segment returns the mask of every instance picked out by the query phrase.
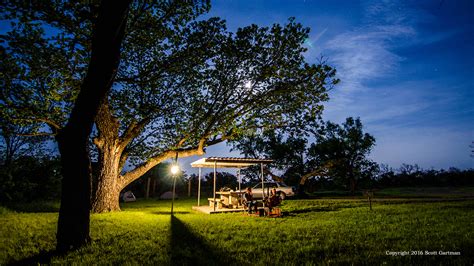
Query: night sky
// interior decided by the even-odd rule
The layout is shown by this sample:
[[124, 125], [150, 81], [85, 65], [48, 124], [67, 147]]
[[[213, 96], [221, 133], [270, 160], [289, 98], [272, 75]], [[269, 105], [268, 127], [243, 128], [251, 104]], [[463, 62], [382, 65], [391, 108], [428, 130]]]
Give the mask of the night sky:
[[[424, 168], [474, 168], [474, 158], [470, 157], [470, 145], [474, 138], [474, 20], [474, 1], [444, 1], [440, 0], [422, 1], [315, 1], [309, 0], [267, 1], [222, 0], [213, 2], [210, 15], [225, 18], [231, 31], [253, 23], [262, 26], [270, 26], [274, 23], [286, 23], [289, 17], [294, 17], [305, 26], [312, 29], [307, 43], [306, 61], [316, 64], [322, 55], [337, 71], [341, 82], [330, 94], [331, 100], [325, 104], [324, 119], [342, 123], [347, 116], [360, 117], [367, 132], [375, 136], [377, 142], [371, 156], [376, 162], [388, 164], [397, 169], [402, 163], [417, 164]], [[208, 149], [206, 156], [238, 156], [238, 153], [228, 153], [228, 147], [224, 144]], [[187, 168], [189, 162], [197, 158], [183, 160], [182, 165]]]

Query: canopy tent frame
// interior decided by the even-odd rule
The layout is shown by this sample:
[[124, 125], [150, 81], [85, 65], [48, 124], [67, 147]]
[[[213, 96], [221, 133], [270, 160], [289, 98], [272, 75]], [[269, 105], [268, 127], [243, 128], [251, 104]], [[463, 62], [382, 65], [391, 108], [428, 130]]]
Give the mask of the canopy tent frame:
[[213, 168], [213, 209], [215, 212], [216, 206], [216, 176], [217, 168], [237, 168], [237, 176], [239, 184], [239, 192], [241, 192], [241, 179], [240, 170], [247, 167], [256, 165], [260, 165], [261, 175], [261, 179], [263, 198], [265, 197], [264, 186], [264, 164], [268, 164], [274, 161], [270, 159], [237, 158], [233, 157], [211, 157], [207, 158], [202, 158], [190, 164], [194, 168], [199, 168], [198, 191], [198, 206], [200, 206], [201, 188], [201, 182], [202, 168]]

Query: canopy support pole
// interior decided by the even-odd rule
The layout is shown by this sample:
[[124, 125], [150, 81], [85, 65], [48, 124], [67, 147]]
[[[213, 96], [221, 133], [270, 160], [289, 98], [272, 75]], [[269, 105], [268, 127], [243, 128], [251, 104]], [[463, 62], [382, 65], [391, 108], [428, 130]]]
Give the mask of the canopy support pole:
[[215, 212], [216, 209], [216, 174], [217, 162], [218, 161], [214, 162], [214, 172], [213, 193], [213, 206]]
[[264, 184], [264, 178], [263, 163], [261, 163], [261, 174], [262, 190], [262, 195], [263, 203], [263, 207], [265, 207], [265, 199], [264, 201], [265, 197]]
[[241, 176], [240, 174], [241, 168], [238, 168], [237, 173], [237, 178], [239, 183], [238, 190], [239, 188], [238, 200], [238, 204], [240, 207], [242, 200], [242, 194], [240, 193], [241, 191]]
[[201, 172], [202, 168], [200, 167], [199, 166], [198, 181], [198, 200], [197, 198], [198, 202], [197, 205], [200, 206], [200, 200], [201, 194], [200, 196], [201, 188]]
[[239, 187], [239, 192], [241, 192], [241, 178], [240, 174], [241, 168], [238, 168], [237, 173], [238, 183], [239, 181], [239, 186], [238, 189]]

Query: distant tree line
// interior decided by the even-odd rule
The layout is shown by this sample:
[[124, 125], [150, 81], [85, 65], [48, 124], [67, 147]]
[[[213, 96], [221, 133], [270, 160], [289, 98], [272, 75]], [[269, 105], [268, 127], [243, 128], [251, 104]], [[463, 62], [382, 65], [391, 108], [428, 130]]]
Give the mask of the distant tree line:
[[[340, 125], [329, 121], [320, 123], [303, 134], [286, 134], [271, 130], [244, 138], [232, 143], [233, 149], [240, 151], [245, 157], [262, 158], [270, 158], [275, 161], [264, 170], [269, 178], [278, 181], [283, 181], [289, 185], [298, 187], [301, 194], [321, 190], [346, 190], [355, 194], [355, 190], [399, 186], [462, 186], [474, 184], [474, 176], [473, 169], [462, 170], [454, 168], [437, 170], [431, 169], [425, 170], [416, 165], [402, 164], [398, 170], [383, 164], [378, 164], [370, 159], [369, 155], [375, 144], [375, 138], [368, 133], [364, 132], [361, 119], [349, 117]], [[244, 172], [248, 178], [258, 182], [258, 169], [250, 168]]]
[[[359, 179], [357, 188], [354, 192], [372, 189], [377, 189], [393, 187], [427, 187], [474, 186], [474, 169], [467, 169], [463, 170], [453, 167], [447, 169], [424, 169], [416, 164], [403, 164], [398, 168], [392, 168], [385, 164], [375, 164], [374, 169], [370, 175], [365, 175]], [[151, 177], [150, 186], [150, 197], [158, 197], [163, 193], [172, 189], [172, 180], [168, 170], [169, 165], [164, 163], [155, 167], [142, 177], [128, 186], [125, 190], [131, 190], [138, 197], [145, 197], [147, 186], [147, 179]], [[340, 181], [342, 180], [328, 176], [309, 177], [304, 187], [306, 193], [333, 190], [351, 192], [349, 183]], [[197, 194], [199, 178], [197, 174], [188, 175], [184, 174], [178, 178], [176, 185], [176, 190], [179, 197], [188, 196], [189, 182], [191, 182], [190, 191], [191, 196], [195, 197]], [[216, 172], [216, 192], [223, 188], [238, 189], [239, 183], [237, 175], [227, 172]], [[241, 189], [252, 187], [262, 181], [257, 173], [259, 169], [250, 169], [247, 171], [242, 171]], [[201, 175], [201, 193], [202, 197], [212, 196], [214, 181], [214, 173], [211, 172]], [[290, 186], [299, 187], [299, 179], [288, 175], [282, 175], [281, 181]], [[270, 174], [265, 174], [265, 181], [272, 181], [273, 179]]]
[[[239, 150], [244, 156], [259, 158], [264, 157], [274, 159], [274, 162], [264, 169], [266, 180], [284, 181], [288, 185], [298, 187], [301, 194], [324, 190], [344, 190], [354, 193], [358, 190], [392, 187], [402, 187], [415, 186], [419, 187], [438, 186], [474, 186], [474, 169], [463, 170], [452, 167], [446, 170], [424, 169], [417, 165], [402, 164], [397, 170], [385, 164], [378, 164], [367, 158], [375, 142], [375, 138], [364, 131], [360, 119], [348, 118], [340, 125], [328, 121], [312, 131], [314, 140], [302, 135], [285, 135], [278, 131], [268, 130], [259, 135], [249, 136], [233, 143], [233, 148]], [[45, 148], [44, 140], [24, 136], [15, 133], [22, 132], [22, 127], [8, 128], [4, 127], [0, 133], [3, 140], [0, 147], [2, 156], [0, 170], [0, 198], [2, 202], [10, 202], [59, 199], [61, 175], [59, 158], [51, 151]], [[130, 190], [138, 197], [157, 197], [171, 189], [172, 179], [169, 173], [169, 163], [163, 162], [149, 170], [140, 178], [128, 185], [123, 191]], [[180, 195], [196, 195], [198, 184], [197, 174], [188, 175], [184, 173], [177, 181], [177, 190]], [[217, 172], [216, 188], [228, 187], [235, 190], [238, 186], [238, 180], [235, 175], [225, 172]], [[242, 171], [242, 188], [253, 186], [260, 181], [260, 169], [251, 167]], [[201, 188], [202, 195], [211, 195], [213, 190], [213, 172], [202, 175]], [[93, 175], [100, 175], [99, 171], [93, 171]], [[92, 187], [97, 186], [93, 181]], [[93, 163], [92, 168], [97, 169]]]
[[[446, 187], [469, 186], [474, 186], [474, 169], [471, 168], [463, 170], [452, 167], [448, 169], [423, 169], [416, 164], [412, 165], [408, 164], [403, 164], [397, 169], [391, 168], [384, 164], [379, 164], [371, 176], [367, 176], [359, 180], [358, 190], [362, 190], [377, 189], [393, 187]], [[335, 181], [328, 176], [320, 176], [322, 177], [311, 178], [308, 182], [306, 188], [308, 192], [312, 192], [328, 190], [348, 190], [347, 186], [345, 186]]]
[[[60, 200], [60, 183], [61, 179], [59, 158], [50, 156], [32, 156], [24, 155], [12, 159], [9, 165], [5, 165], [3, 161], [0, 167], [0, 201], [4, 204], [15, 202], [26, 202], [50, 200]], [[375, 189], [393, 187], [421, 187], [474, 186], [474, 169], [467, 169], [463, 170], [452, 167], [448, 169], [424, 169], [415, 164], [403, 164], [396, 169], [380, 163], [372, 174], [359, 179], [357, 190]], [[139, 198], [145, 197], [147, 188], [148, 177], [150, 178], [149, 197], [158, 197], [163, 193], [171, 190], [171, 178], [168, 173], [167, 164], [163, 163], [155, 167], [142, 177], [131, 184], [125, 190], [130, 190]], [[309, 177], [305, 186], [305, 191], [309, 193], [320, 191], [337, 190], [350, 191], [348, 184], [328, 176]], [[177, 187], [177, 192], [180, 197], [188, 195], [188, 182], [191, 182], [191, 196], [197, 196], [198, 177], [196, 174], [184, 175], [178, 178]], [[234, 189], [238, 188], [238, 179], [234, 174], [226, 172], [217, 172], [216, 186], [218, 190], [223, 187]], [[213, 184], [213, 173], [203, 174], [201, 181], [201, 192], [203, 196], [212, 196]], [[248, 173], [242, 176], [241, 189], [260, 183], [258, 175]], [[284, 176], [283, 181], [290, 186], [299, 187], [299, 179]], [[272, 180], [271, 175], [266, 175], [266, 180]]]
[[474, 185], [474, 168], [463, 170], [453, 167], [448, 168], [447, 170], [443, 169], [438, 170], [432, 169], [423, 169], [416, 164], [412, 165], [408, 164], [403, 164], [400, 168], [395, 170], [387, 165], [380, 165], [378, 173], [374, 178], [374, 185], [382, 187], [418, 186], [470, 186]]

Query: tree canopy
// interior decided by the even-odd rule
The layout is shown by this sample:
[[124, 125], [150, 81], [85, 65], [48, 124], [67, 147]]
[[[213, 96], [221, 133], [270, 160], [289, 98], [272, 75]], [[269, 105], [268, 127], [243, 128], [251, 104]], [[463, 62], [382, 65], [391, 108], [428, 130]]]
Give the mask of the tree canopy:
[[[97, 131], [93, 142], [97, 148], [100, 171], [94, 188], [98, 190], [94, 199], [101, 199], [106, 194], [118, 194], [119, 190], [142, 175], [158, 163], [169, 158], [203, 154], [205, 147], [216, 143], [241, 137], [262, 129], [279, 128], [295, 132], [309, 126], [309, 122], [317, 120], [322, 110], [322, 102], [327, 100], [326, 90], [336, 84], [335, 70], [323, 62], [316, 65], [306, 64], [303, 54], [306, 50], [303, 44], [310, 31], [292, 18], [284, 25], [275, 24], [270, 27], [246, 26], [233, 33], [227, 31], [224, 21], [218, 18], [199, 20], [195, 18], [210, 8], [206, 3], [194, 4], [183, 1], [166, 1], [148, 2], [134, 1], [131, 6], [121, 50], [119, 67], [106, 101], [102, 103], [95, 121]], [[46, 1], [46, 4], [27, 8], [20, 4], [6, 5], [5, 17], [13, 21], [12, 30], [3, 37], [2, 49], [10, 60], [11, 72], [6, 79], [6, 89], [1, 102], [10, 121], [26, 121], [39, 124], [38, 129], [54, 135], [64, 126], [89, 62], [91, 50], [90, 34], [98, 6]], [[100, 187], [107, 175], [115, 178], [104, 187], [114, 187], [113, 193], [108, 189], [101, 192]], [[127, 163], [137, 166], [124, 173], [123, 167]], [[118, 204], [114, 207], [96, 207], [99, 211], [117, 209]], [[29, 46], [36, 47], [28, 51]]]
[[233, 148], [238, 150], [246, 156], [255, 157], [268, 157], [275, 160], [266, 171], [274, 180], [285, 180], [288, 184], [304, 186], [308, 178], [317, 176], [331, 179], [337, 184], [347, 187], [352, 191], [356, 189], [357, 181], [365, 177], [371, 178], [378, 166], [367, 157], [375, 143], [375, 138], [369, 134], [363, 132], [363, 127], [359, 118], [355, 119], [350, 117], [341, 125], [328, 121], [310, 129], [313, 134], [287, 135], [281, 132], [269, 130], [260, 135], [256, 134], [242, 138], [233, 143]]
[[327, 174], [337, 182], [349, 188], [351, 192], [354, 192], [357, 186], [357, 182], [364, 177], [370, 178], [377, 170], [377, 164], [368, 158], [368, 156], [375, 144], [375, 138], [368, 133], [364, 133], [362, 123], [359, 118], [355, 119], [350, 117], [341, 125], [327, 121], [324, 126], [318, 130], [318, 136], [314, 144], [312, 144], [308, 151], [309, 156], [311, 157], [315, 164], [320, 165], [325, 164], [329, 165]]

